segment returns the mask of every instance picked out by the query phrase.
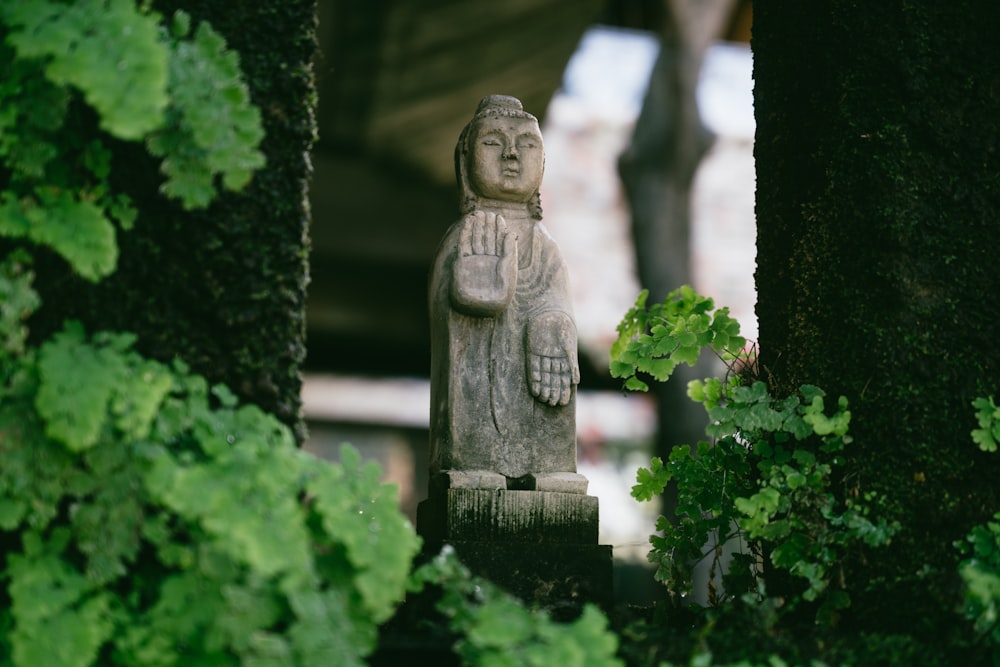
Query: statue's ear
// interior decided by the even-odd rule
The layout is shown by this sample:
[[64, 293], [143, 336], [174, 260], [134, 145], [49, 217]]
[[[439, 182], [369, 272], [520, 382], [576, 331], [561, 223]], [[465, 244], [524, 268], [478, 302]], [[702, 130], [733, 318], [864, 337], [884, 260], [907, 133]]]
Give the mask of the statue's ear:
[[467, 167], [468, 141], [471, 133], [472, 123], [470, 122], [463, 130], [456, 145], [454, 154], [456, 179], [459, 190], [459, 197], [460, 213], [465, 214], [475, 210], [478, 200], [471, 188]]

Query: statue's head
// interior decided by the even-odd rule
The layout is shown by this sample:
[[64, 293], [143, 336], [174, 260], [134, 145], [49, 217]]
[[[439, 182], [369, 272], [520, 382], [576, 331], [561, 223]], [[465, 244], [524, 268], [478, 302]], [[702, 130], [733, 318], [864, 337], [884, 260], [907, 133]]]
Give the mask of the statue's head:
[[462, 132], [455, 150], [456, 175], [460, 190], [460, 207], [463, 214], [476, 210], [482, 198], [526, 204], [533, 219], [542, 219], [539, 190], [544, 168], [544, 153], [542, 139], [537, 120], [534, 116], [524, 111], [521, 102], [513, 97], [502, 95], [490, 95], [481, 100], [472, 119]]

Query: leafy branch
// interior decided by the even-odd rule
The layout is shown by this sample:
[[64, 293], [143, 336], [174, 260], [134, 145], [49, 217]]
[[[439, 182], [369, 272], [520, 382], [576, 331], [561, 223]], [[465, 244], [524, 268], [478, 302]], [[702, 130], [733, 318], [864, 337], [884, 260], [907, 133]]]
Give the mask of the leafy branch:
[[638, 376], [642, 372], [661, 382], [667, 380], [679, 364], [684, 363], [693, 366], [698, 360], [703, 349], [711, 349], [727, 361], [735, 360], [746, 344], [746, 340], [739, 335], [739, 323], [729, 316], [728, 308], [715, 309], [713, 300], [697, 294], [691, 287], [685, 285], [669, 294], [663, 303], [647, 306], [648, 290], [642, 291], [633, 307], [618, 326], [618, 337], [612, 345], [610, 369], [613, 377], [624, 378], [626, 389], [648, 391], [648, 384]]
[[466, 666], [507, 667], [558, 665], [562, 667], [622, 667], [623, 663], [616, 656], [618, 639], [607, 627], [607, 619], [595, 606], [588, 604], [577, 619], [568, 623], [556, 623], [545, 610], [531, 610], [487, 580], [474, 576], [460, 563], [451, 547], [446, 545], [442, 553], [413, 572], [410, 588], [412, 592], [420, 592], [429, 587], [441, 588], [441, 596], [435, 607], [448, 621], [450, 628], [458, 637], [454, 648]]
[[[828, 621], [850, 601], [840, 581], [839, 561], [844, 553], [859, 546], [877, 547], [887, 544], [899, 526], [870, 516], [877, 497], [839, 501], [831, 488], [833, 470], [842, 463], [840, 453], [850, 441], [848, 401], [842, 396], [830, 412], [822, 389], [804, 384], [796, 395], [775, 399], [764, 382], [731, 371], [725, 380], [714, 378], [689, 382], [688, 396], [705, 407], [709, 422], [705, 432], [712, 440], [675, 446], [666, 462], [654, 457], [649, 468], [640, 468], [631, 494], [640, 501], [658, 497], [671, 481], [677, 484], [676, 518], [659, 517], [648, 559], [657, 566], [655, 576], [677, 600], [692, 592], [694, 566], [708, 558], [712, 559], [709, 599], [714, 603], [743, 596], [760, 599], [765, 589], [764, 562], [801, 580], [803, 601], [818, 603], [818, 619]], [[649, 387], [635, 375], [643, 372], [660, 381], [667, 379], [679, 363], [695, 364], [703, 347], [715, 351], [733, 370], [743, 361], [746, 342], [726, 308], [714, 310], [714, 303], [685, 286], [671, 293], [663, 304], [647, 306], [645, 291], [619, 327], [619, 336], [611, 353], [611, 374], [626, 379], [626, 387], [644, 391]], [[733, 541], [738, 547], [732, 563], [722, 568], [722, 544]], [[721, 572], [722, 587], [713, 579]]]

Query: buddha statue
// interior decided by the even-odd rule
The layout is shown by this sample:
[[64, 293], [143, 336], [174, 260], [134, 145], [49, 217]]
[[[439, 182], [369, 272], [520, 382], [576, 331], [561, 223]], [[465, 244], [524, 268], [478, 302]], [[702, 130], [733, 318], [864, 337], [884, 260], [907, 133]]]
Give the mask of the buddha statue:
[[576, 473], [575, 404], [579, 373], [576, 326], [571, 311], [566, 268], [556, 245], [543, 226], [539, 190], [544, 169], [544, 149], [537, 118], [524, 111], [519, 99], [493, 94], [483, 99], [461, 134], [454, 152], [462, 218], [450, 227], [441, 244], [431, 274], [429, 296], [432, 348], [430, 450], [432, 494], [436, 488], [523, 489], [586, 493], [586, 478]]

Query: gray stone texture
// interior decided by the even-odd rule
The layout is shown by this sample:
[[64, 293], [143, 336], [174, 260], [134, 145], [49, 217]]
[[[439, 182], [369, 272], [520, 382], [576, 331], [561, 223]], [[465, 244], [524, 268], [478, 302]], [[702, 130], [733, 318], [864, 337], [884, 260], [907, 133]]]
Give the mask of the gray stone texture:
[[429, 541], [450, 543], [457, 540], [492, 542], [500, 541], [527, 544], [553, 543], [570, 544], [596, 544], [598, 539], [598, 498], [581, 494], [538, 491], [495, 491], [476, 489], [452, 489], [422, 502], [418, 510], [418, 523], [422, 535]]
[[[455, 152], [463, 218], [453, 225], [442, 242], [432, 270], [429, 299], [432, 343], [430, 450], [432, 476], [447, 471], [492, 471], [512, 480], [539, 473], [576, 473], [575, 398], [579, 375], [576, 328], [571, 311], [566, 268], [555, 243], [542, 226], [538, 191], [544, 168], [544, 150], [537, 121], [513, 98], [495, 95], [484, 98], [460, 138]], [[481, 475], [486, 488], [492, 488], [496, 480]], [[580, 491], [580, 484], [564, 485], [559, 489]], [[469, 486], [475, 481], [466, 477], [460, 486]], [[443, 488], [455, 485], [449, 479]]]
[[418, 512], [418, 528], [424, 540], [424, 558], [432, 557], [446, 544], [451, 545], [461, 560], [476, 574], [492, 581], [514, 595], [533, 604], [574, 617], [588, 601], [610, 610], [613, 604], [612, 547], [598, 544], [598, 498], [577, 493], [468, 489], [450, 489], [421, 503]]

